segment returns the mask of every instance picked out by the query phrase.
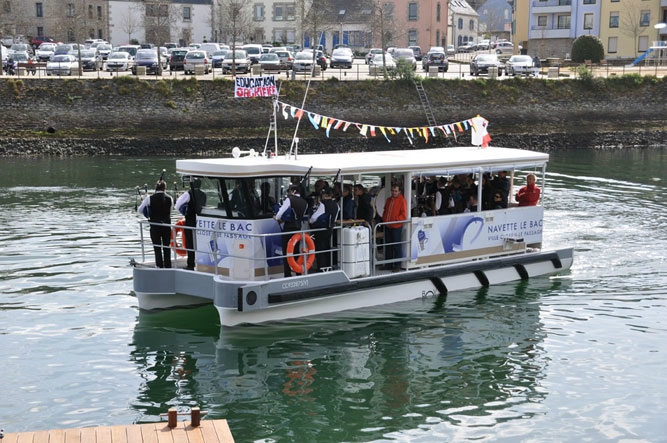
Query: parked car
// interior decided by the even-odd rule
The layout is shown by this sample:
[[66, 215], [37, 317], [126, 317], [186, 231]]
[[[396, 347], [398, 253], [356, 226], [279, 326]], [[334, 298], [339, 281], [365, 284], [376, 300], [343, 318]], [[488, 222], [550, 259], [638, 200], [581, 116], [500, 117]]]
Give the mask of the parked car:
[[10, 46], [9, 50], [9, 54], [15, 53], [18, 52], [24, 52], [29, 53], [27, 54], [31, 56], [34, 54], [33, 49], [29, 44], [21, 43], [15, 43]]
[[136, 53], [142, 47], [139, 45], [123, 45], [118, 47], [116, 51], [119, 52], [126, 52], [130, 54], [132, 60], [134, 60]]
[[423, 58], [422, 64], [424, 71], [428, 72], [432, 66], [437, 67], [438, 71], [448, 72], [449, 62], [445, 53], [441, 52], [430, 52]]
[[204, 74], [208, 74], [211, 68], [211, 64], [206, 52], [207, 51], [201, 50], [191, 50], [186, 53], [183, 63], [184, 74], [195, 74], [195, 70], [197, 65], [204, 66]]
[[259, 59], [262, 53], [262, 45], [256, 44], [247, 44], [243, 45], [242, 49], [245, 50], [248, 58], [253, 65], [259, 62]]
[[163, 68], [162, 63], [158, 59], [158, 52], [156, 48], [151, 49], [141, 49], [136, 52], [134, 63], [131, 68], [132, 74], [137, 75], [137, 67], [146, 67], [146, 74], [150, 74], [161, 75]]
[[480, 53], [475, 55], [472, 59], [470, 63], [470, 73], [474, 76], [478, 76], [482, 73], [488, 74], [490, 66], [497, 68], [497, 75], [500, 76], [502, 75], [503, 65], [499, 60], [496, 54], [490, 53]]
[[507, 75], [525, 75], [534, 74], [536, 71], [532, 68], [534, 68], [534, 63], [532, 57], [527, 55], [512, 55], [505, 64], [505, 71]]
[[498, 42], [495, 47], [495, 52], [498, 54], [505, 54], [509, 53], [510, 54], [514, 53], [514, 44], [508, 41], [501, 41], [503, 42]]
[[329, 63], [329, 62], [323, 51], [324, 50], [317, 50], [316, 55], [316, 62], [320, 67], [322, 71], [326, 70]]
[[237, 49], [233, 51], [231, 50], [226, 54], [222, 63], [222, 67], [223, 73], [232, 73], [233, 69], [235, 69], [236, 73], [249, 73], [252, 62], [251, 62], [246, 51], [242, 49]]
[[413, 70], [416, 70], [417, 64], [414, 54], [413, 50], [409, 48], [396, 48], [392, 54], [397, 64], [400, 64], [402, 60], [411, 66]]
[[106, 64], [106, 71], [112, 72], [113, 71], [126, 71], [131, 69], [133, 62], [132, 58], [128, 52], [123, 52], [119, 51], [117, 52], [113, 52], [108, 56]]
[[371, 48], [368, 52], [365, 57], [365, 63], [368, 64], [369, 64], [370, 60], [377, 54], [382, 54], [383, 52], [382, 48]]
[[[19, 52], [15, 52], [9, 55], [7, 60], [3, 62], [5, 69], [7, 64], [11, 62], [11, 68], [15, 73], [18, 68], [20, 63], [22, 64], [26, 64], [32, 61], [33, 59], [31, 55], [24, 51]], [[27, 69], [27, 72], [34, 74], [36, 73], [36, 68], [31, 69]]]
[[206, 43], [202, 43], [198, 49], [205, 51], [207, 53], [207, 57], [211, 60], [213, 53], [221, 49], [219, 44], [214, 42], [208, 42]]
[[259, 63], [262, 69], [263, 70], [267, 71], [271, 70], [276, 71], [280, 71], [282, 66], [278, 55], [274, 53], [264, 53], [260, 56]]
[[310, 72], [312, 68], [313, 64], [313, 51], [306, 51], [298, 52], [295, 56], [293, 64], [293, 70], [296, 72]]
[[423, 55], [420, 46], [409, 46], [409, 48], [413, 50], [414, 56], [416, 61], [422, 61], [423, 57]]
[[378, 71], [385, 68], [388, 72], [395, 71], [396, 67], [396, 63], [393, 58], [392, 55], [387, 53], [383, 55], [382, 53], [378, 54], [375, 54], [373, 58], [369, 62], [369, 73], [370, 75], [375, 67]]
[[274, 53], [279, 57], [281, 64], [281, 69], [287, 70], [291, 70], [294, 59], [293, 55], [287, 50], [276, 50], [278, 51], [270, 50]]
[[61, 43], [56, 46], [54, 51], [54, 55], [59, 55], [68, 54], [72, 52], [77, 49], [73, 44], [65, 44]]
[[339, 47], [341, 48], [334, 49], [331, 55], [329, 65], [332, 69], [335, 68], [342, 68], [351, 69], [353, 62], [353, 54], [351, 49], [346, 47]]
[[459, 46], [457, 50], [458, 53], [468, 53], [473, 52], [476, 50], [476, 46], [477, 45], [472, 42], [467, 42], [469, 43], [463, 43], [465, 44]]
[[78, 73], [79, 65], [77, 58], [71, 54], [60, 54], [58, 55], [54, 55], [51, 60], [47, 63], [46, 68], [46, 72], [47, 76], [56, 75], [66, 75], [70, 76], [74, 73]]
[[108, 43], [99, 43], [96, 48], [98, 52], [103, 60], [107, 60], [107, 59], [109, 55], [112, 51], [112, 45]]
[[184, 48], [170, 48], [169, 65], [169, 69], [172, 71], [183, 70], [183, 63], [185, 56], [190, 49]]
[[211, 57], [211, 63], [213, 68], [222, 68], [222, 63], [228, 50], [226, 49], [221, 49], [214, 52]]
[[56, 42], [50, 37], [46, 36], [36, 36], [31, 39], [31, 45], [33, 49], [36, 49], [40, 47], [43, 42], [52, 43]]
[[446, 53], [448, 56], [452, 56], [456, 54], [456, 49], [454, 45], [452, 44], [448, 45], [447, 44]]
[[56, 44], [54, 43], [42, 43], [39, 47], [35, 52], [36, 59], [39, 61], [44, 62], [48, 61], [53, 56], [55, 52]]
[[100, 55], [96, 49], [86, 49], [80, 51], [80, 61], [82, 70], [87, 71], [97, 71], [101, 69], [103, 64], [103, 61]]

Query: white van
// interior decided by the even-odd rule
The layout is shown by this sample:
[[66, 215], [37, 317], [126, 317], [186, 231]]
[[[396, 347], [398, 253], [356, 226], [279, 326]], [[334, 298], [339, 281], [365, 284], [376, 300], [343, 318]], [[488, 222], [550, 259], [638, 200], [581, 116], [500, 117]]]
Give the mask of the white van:
[[245, 44], [242, 49], [246, 51], [248, 57], [253, 65], [259, 62], [259, 59], [262, 53], [262, 45], [258, 44]]
[[219, 44], [217, 43], [201, 43], [198, 49], [201, 50], [205, 51], [207, 54], [209, 59], [212, 57], [213, 53], [220, 50], [221, 49]]

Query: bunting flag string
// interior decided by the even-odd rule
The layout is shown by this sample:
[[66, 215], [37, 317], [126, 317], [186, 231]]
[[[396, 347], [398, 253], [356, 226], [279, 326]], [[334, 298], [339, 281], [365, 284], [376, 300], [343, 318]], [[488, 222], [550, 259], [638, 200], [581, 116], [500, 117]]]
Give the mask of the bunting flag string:
[[284, 119], [300, 119], [305, 115], [316, 130], [321, 128], [325, 129], [327, 138], [330, 138], [330, 131], [342, 129], [345, 133], [351, 125], [355, 126], [363, 137], [377, 137], [379, 132], [391, 144], [390, 136], [404, 133], [411, 141], [416, 137], [421, 137], [427, 143], [431, 139], [436, 137], [439, 131], [446, 137], [453, 136], [457, 141], [457, 133], [471, 132], [472, 144], [478, 146], [487, 147], [491, 138], [487, 131], [488, 121], [478, 115], [472, 118], [440, 125], [419, 127], [395, 127], [375, 125], [364, 123], [347, 121], [333, 117], [326, 116], [299, 108], [284, 102], [278, 101]]

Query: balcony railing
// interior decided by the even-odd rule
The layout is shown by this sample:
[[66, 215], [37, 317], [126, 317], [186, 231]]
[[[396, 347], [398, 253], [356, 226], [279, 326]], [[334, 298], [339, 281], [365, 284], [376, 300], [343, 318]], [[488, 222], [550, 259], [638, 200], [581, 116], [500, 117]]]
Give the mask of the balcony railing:
[[571, 6], [571, 0], [549, 0], [545, 1], [537, 0], [532, 3], [533, 8], [548, 7], [567, 6]]

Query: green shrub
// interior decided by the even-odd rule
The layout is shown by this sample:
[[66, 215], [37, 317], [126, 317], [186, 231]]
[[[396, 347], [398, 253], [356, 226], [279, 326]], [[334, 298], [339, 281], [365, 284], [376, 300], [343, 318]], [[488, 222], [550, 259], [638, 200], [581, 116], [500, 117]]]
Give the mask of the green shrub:
[[396, 62], [396, 74], [399, 79], [408, 80], [413, 80], [415, 77], [415, 71], [412, 65], [407, 60], [403, 59], [398, 59]]
[[604, 47], [601, 41], [596, 36], [590, 35], [582, 35], [573, 41], [571, 56], [572, 61], [576, 63], [583, 63], [587, 60], [589, 60], [593, 63], [599, 63], [604, 57]]

